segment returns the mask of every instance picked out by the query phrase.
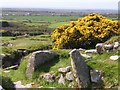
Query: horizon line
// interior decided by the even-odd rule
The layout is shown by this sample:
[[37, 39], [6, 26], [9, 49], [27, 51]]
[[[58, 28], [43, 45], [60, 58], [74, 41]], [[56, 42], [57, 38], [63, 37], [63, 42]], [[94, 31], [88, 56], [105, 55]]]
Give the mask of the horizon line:
[[53, 9], [66, 10], [118, 10], [118, 8], [116, 9], [103, 8], [87, 8], [89, 9], [85, 8], [48, 8], [36, 7], [0, 7], [0, 8], [4, 9], [5, 8], [9, 8], [13, 9], [11, 8], [16, 9]]

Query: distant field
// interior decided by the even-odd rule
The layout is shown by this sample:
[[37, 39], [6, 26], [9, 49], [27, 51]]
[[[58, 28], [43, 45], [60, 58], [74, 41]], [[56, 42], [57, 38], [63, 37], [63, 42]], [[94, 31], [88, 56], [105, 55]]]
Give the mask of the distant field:
[[10, 36], [7, 36], [3, 37], [4, 36], [0, 37], [0, 41], [8, 41], [12, 39], [14, 37]]
[[56, 28], [64, 24], [68, 24], [70, 22], [57, 22], [59, 23], [54, 23], [49, 26], [49, 28]]
[[71, 21], [75, 21], [79, 18], [82, 18], [78, 16], [67, 16], [53, 15], [55, 16], [49, 15], [41, 15], [37, 16], [33, 15], [29, 16], [12, 16], [8, 15], [10, 16], [4, 16], [3, 20], [1, 21], [12, 22], [10, 23], [14, 25], [14, 27], [6, 27], [2, 29], [4, 30], [8, 30], [14, 34], [17, 35], [19, 35], [27, 33], [31, 35], [38, 35], [38, 34], [40, 35], [42, 33], [47, 34], [45, 33], [49, 34], [56, 28], [61, 25], [65, 24]]
[[18, 21], [31, 20], [33, 22], [34, 22], [38, 21], [36, 22], [40, 21], [44, 21], [47, 22], [45, 21], [50, 22], [57, 22], [70, 21], [74, 19], [75, 20], [79, 18], [79, 16], [47, 16], [43, 15], [45, 16], [42, 15], [40, 16], [8, 16], [4, 18], [7, 20], [14, 20]]

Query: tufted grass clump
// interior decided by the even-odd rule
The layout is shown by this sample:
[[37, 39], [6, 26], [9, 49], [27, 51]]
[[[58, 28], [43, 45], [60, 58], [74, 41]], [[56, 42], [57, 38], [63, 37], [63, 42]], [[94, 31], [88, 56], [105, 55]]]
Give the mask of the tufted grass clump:
[[119, 25], [118, 21], [115, 21], [108, 19], [105, 17], [101, 15], [97, 14], [88, 14], [90, 15], [83, 17], [85, 18], [80, 18], [76, 21], [71, 22], [68, 24], [63, 25], [55, 29], [52, 34], [52, 40], [54, 43], [54, 49], [59, 49], [63, 48], [67, 49], [72, 48], [94, 48], [95, 45], [99, 42], [104, 42], [106, 41], [111, 37], [115, 35], [120, 35], [120, 31], [119, 27], [118, 23]]

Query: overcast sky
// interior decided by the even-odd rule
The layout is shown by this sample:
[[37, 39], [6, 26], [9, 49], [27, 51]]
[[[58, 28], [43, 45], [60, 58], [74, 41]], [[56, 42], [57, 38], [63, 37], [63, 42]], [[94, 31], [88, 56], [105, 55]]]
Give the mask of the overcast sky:
[[8, 7], [13, 8], [11, 7], [18, 8], [45, 8], [60, 9], [116, 9], [117, 11], [118, 7], [118, 4], [119, 0], [0, 0], [0, 7]]

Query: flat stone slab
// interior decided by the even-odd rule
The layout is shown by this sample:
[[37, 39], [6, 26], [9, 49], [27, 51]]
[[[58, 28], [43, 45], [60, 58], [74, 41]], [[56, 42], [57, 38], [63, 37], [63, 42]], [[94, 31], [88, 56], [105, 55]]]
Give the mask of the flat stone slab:
[[110, 60], [113, 60], [114, 61], [119, 59], [120, 57], [120, 56], [116, 55], [112, 56], [110, 56]]
[[26, 72], [26, 75], [29, 79], [32, 78], [32, 75], [35, 70], [38, 66], [43, 64], [48, 61], [54, 60], [57, 55], [58, 54], [53, 53], [55, 52], [49, 51], [35, 51], [37, 52], [33, 52], [29, 59]]

